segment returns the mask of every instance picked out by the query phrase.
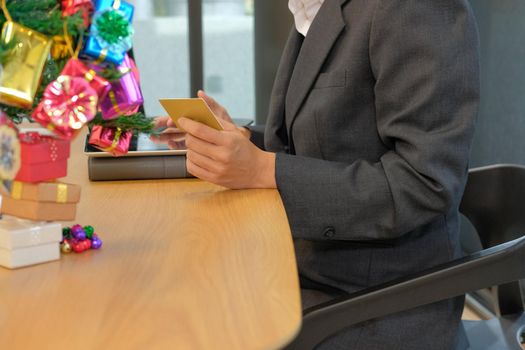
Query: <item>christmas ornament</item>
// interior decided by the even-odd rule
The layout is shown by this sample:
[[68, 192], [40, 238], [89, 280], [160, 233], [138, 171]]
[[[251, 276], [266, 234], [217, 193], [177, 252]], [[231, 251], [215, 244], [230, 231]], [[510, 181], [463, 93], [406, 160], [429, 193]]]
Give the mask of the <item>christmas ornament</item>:
[[84, 78], [89, 84], [96, 92], [98, 96], [99, 101], [105, 97], [111, 86], [109, 82], [105, 79], [98, 75], [96, 71], [87, 67], [84, 63], [77, 58], [73, 57], [67, 62], [62, 71], [60, 75], [64, 75]]
[[1, 113], [0, 116], [0, 180], [5, 181], [13, 180], [16, 176], [21, 166], [21, 147], [16, 128], [10, 123], [5, 114]]
[[63, 138], [71, 140], [84, 125], [95, 117], [98, 99], [96, 92], [84, 78], [61, 75], [44, 90], [43, 98], [35, 110], [32, 115], [33, 119]]
[[92, 128], [89, 140], [89, 144], [101, 150], [109, 153], [116, 157], [124, 155], [128, 152], [133, 134], [129, 131], [124, 131], [119, 128], [105, 128], [99, 125], [97, 125]]
[[85, 250], [84, 246], [80, 241], [73, 239], [71, 242], [71, 246], [72, 250], [76, 253], [80, 253], [84, 251]]
[[90, 29], [90, 34], [83, 50], [83, 54], [96, 58], [97, 62], [111, 62], [115, 64], [121, 64], [124, 59], [125, 53], [132, 47], [132, 38], [134, 31], [131, 25], [134, 9], [132, 5], [124, 1], [118, 0], [98, 0]]
[[69, 241], [70, 240], [64, 239], [62, 243], [60, 244], [61, 252], [66, 253], [70, 253], [72, 250], [72, 248]]
[[52, 40], [53, 40], [50, 53], [52, 58], [56, 60], [65, 58], [71, 55], [69, 47], [69, 42], [71, 42], [72, 38], [66, 34], [62, 35], [57, 35], [53, 36]]
[[92, 245], [92, 241], [88, 239], [86, 239], [80, 243], [84, 244], [83, 245], [85, 251], [86, 250], [91, 249]]
[[93, 227], [88, 225], [89, 226], [84, 226], [84, 230], [86, 234], [86, 236], [88, 239], [92, 239], [94, 233], [94, 229]]
[[72, 238], [71, 232], [71, 228], [69, 227], [64, 227], [62, 230], [63, 240], [68, 239], [68, 240]]
[[120, 116], [136, 113], [139, 108], [144, 102], [143, 96], [139, 85], [138, 76], [135, 74], [136, 70], [134, 62], [128, 55], [126, 55], [124, 61], [118, 68], [120, 70], [127, 73], [117, 81], [111, 83], [111, 88], [106, 97], [100, 101], [100, 109], [102, 113], [102, 117], [107, 120], [111, 120]]
[[102, 241], [99, 237], [94, 231], [93, 227], [88, 225], [83, 227], [79, 223], [70, 228], [65, 226], [62, 230], [62, 240], [61, 249], [64, 253], [68, 253], [69, 251], [73, 251], [77, 253], [80, 253], [90, 249], [100, 249], [102, 246]]
[[12, 22], [8, 13], [4, 5], [4, 13], [8, 21], [4, 24], [0, 40], [2, 45], [7, 46], [13, 45], [12, 53], [9, 57], [8, 61], [4, 63], [2, 80], [0, 84], [0, 103], [23, 108], [31, 108], [39, 85], [44, 66], [51, 48], [52, 41], [42, 34], [16, 23]]
[[102, 245], [102, 241], [100, 239], [97, 235], [93, 235], [92, 240], [91, 248], [94, 249], [100, 249]]
[[74, 225], [71, 229], [71, 233], [74, 239], [78, 240], [79, 241], [84, 241], [86, 238], [86, 234], [82, 226], [78, 225]]

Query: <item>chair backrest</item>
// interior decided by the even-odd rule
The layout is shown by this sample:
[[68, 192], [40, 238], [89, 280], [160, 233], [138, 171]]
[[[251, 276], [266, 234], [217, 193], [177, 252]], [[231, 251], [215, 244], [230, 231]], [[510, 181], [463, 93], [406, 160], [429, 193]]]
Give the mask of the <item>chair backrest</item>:
[[460, 207], [460, 212], [468, 218], [476, 230], [484, 249], [521, 237], [525, 232], [525, 166], [515, 165], [494, 165], [470, 170], [467, 183]]
[[307, 309], [304, 313], [302, 326], [299, 334], [285, 350], [304, 350], [313, 349], [325, 339], [348, 327], [405, 310], [447, 299], [493, 285], [502, 285], [525, 278], [525, 236], [512, 241], [496, 246], [415, 274], [360, 291]]
[[[470, 221], [477, 232], [483, 249], [489, 248], [525, 235], [525, 166], [502, 164], [472, 169], [470, 170], [466, 187], [460, 207], [460, 212]], [[503, 315], [523, 312], [523, 304], [519, 282], [515, 282], [497, 287], [499, 313]]]

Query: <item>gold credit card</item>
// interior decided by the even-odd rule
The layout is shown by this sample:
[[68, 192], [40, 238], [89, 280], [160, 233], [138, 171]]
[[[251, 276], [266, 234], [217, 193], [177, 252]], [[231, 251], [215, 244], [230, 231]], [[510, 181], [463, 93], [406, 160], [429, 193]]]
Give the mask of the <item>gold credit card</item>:
[[173, 98], [171, 99], [159, 99], [160, 102], [163, 107], [179, 129], [184, 130], [179, 126], [178, 120], [183, 117], [199, 122], [217, 130], [224, 130], [220, 123], [204, 100], [200, 98]]

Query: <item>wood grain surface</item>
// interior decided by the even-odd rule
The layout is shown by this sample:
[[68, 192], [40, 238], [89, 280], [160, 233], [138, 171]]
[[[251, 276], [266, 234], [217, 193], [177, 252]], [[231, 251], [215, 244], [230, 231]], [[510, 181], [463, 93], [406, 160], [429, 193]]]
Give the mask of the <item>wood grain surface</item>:
[[84, 225], [92, 224], [104, 242], [102, 250], [62, 256], [60, 261], [11, 271], [0, 267], [0, 349], [10, 349], [277, 349], [292, 339], [299, 330], [301, 319], [300, 295], [292, 240], [285, 212], [277, 190], [254, 190], [232, 191], [196, 180], [172, 180], [90, 183], [87, 178], [87, 159], [82, 153], [83, 134], [73, 144], [67, 181], [82, 185], [82, 196], [76, 221]]

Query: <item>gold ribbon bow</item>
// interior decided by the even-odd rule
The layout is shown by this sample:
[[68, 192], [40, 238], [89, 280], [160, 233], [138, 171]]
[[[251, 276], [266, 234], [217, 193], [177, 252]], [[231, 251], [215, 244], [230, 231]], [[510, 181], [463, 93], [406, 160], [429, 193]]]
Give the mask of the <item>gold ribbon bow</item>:
[[120, 140], [122, 134], [122, 130], [121, 128], [117, 128], [112, 144], [112, 145], [106, 148], [102, 149], [104, 151], [110, 153], [115, 150]]

